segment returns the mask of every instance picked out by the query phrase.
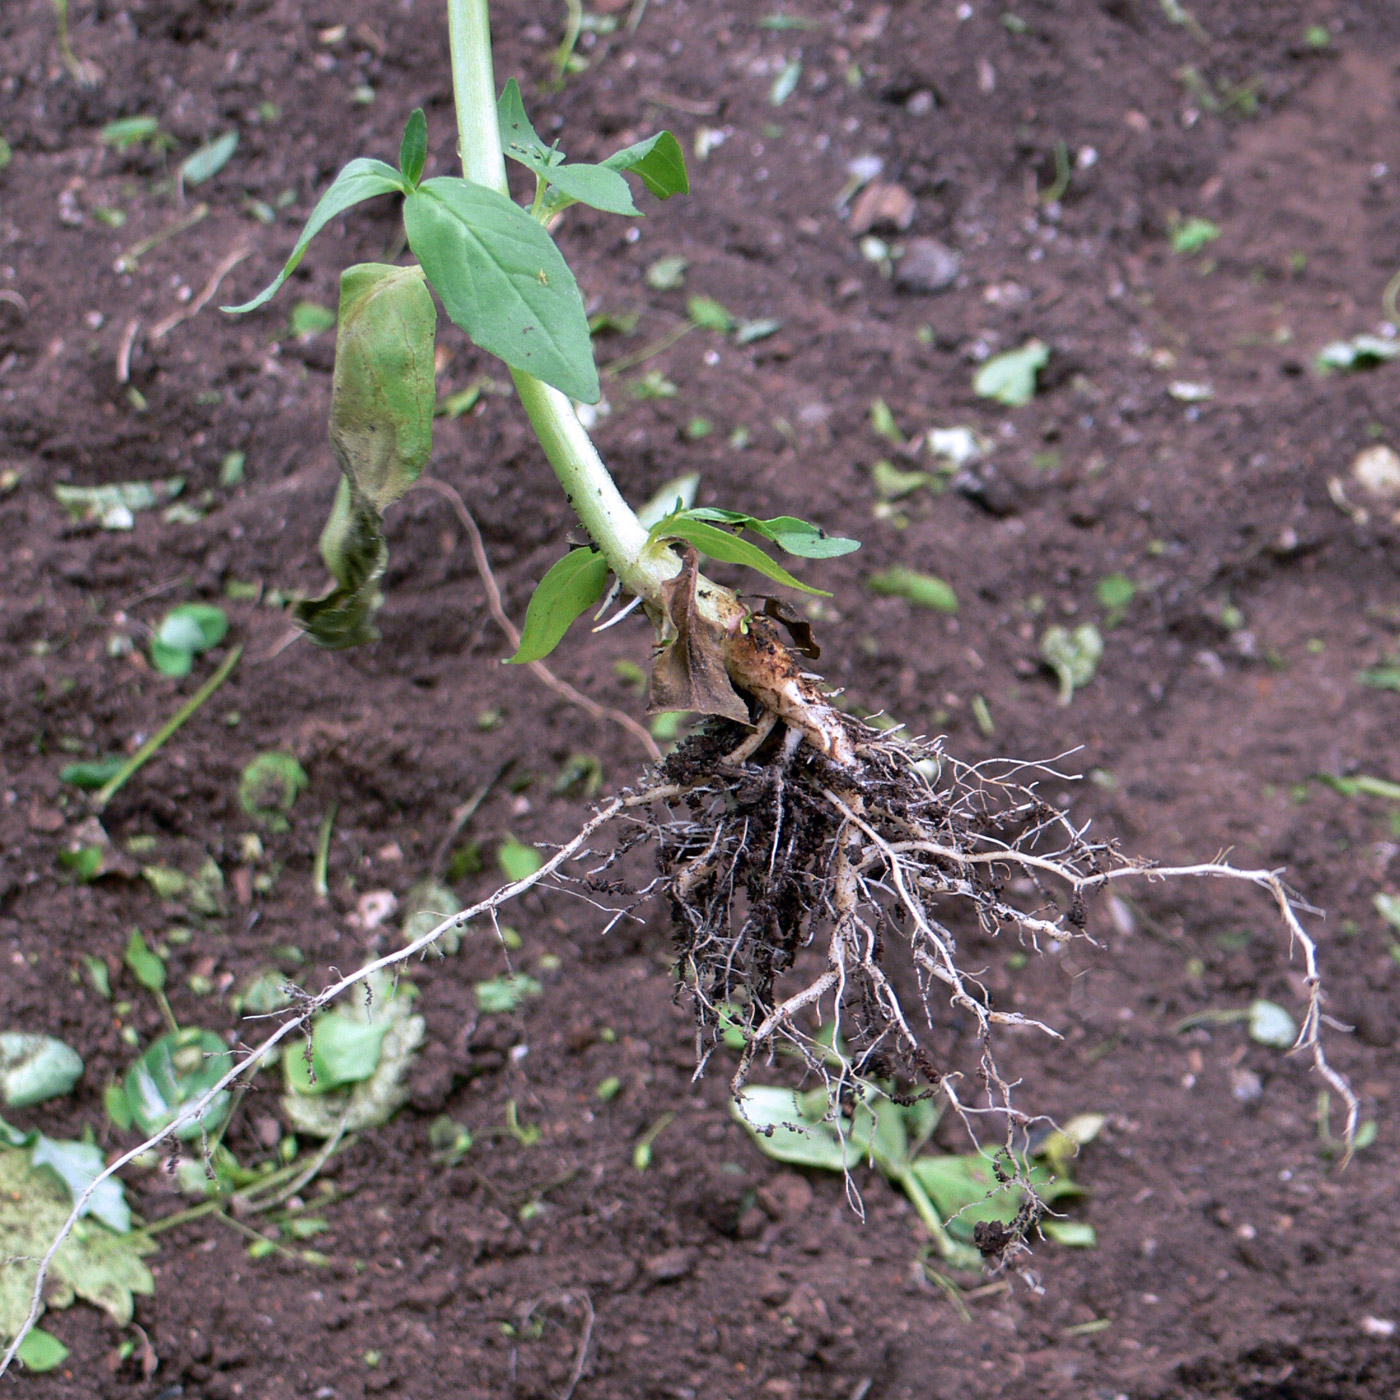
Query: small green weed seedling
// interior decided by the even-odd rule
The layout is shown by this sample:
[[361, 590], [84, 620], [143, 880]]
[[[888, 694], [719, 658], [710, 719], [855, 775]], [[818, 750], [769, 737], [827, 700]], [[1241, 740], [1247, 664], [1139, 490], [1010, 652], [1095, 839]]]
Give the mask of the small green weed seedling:
[[[1083, 1115], [1041, 1137], [1034, 1153], [980, 1150], [965, 1155], [944, 1155], [925, 1151], [942, 1111], [932, 1094], [899, 1095], [891, 1082], [857, 1074], [833, 1025], [825, 1025], [813, 1036], [813, 1051], [820, 1047], [824, 1082], [804, 1092], [774, 1085], [747, 1083], [738, 1093], [731, 1110], [767, 1157], [797, 1166], [844, 1173], [852, 1198], [858, 1202], [850, 1172], [867, 1162], [907, 1195], [944, 1262], [954, 1269], [976, 1269], [985, 1258], [1004, 1258], [1011, 1238], [1019, 1239], [1035, 1229], [1062, 1244], [1093, 1245], [1093, 1228], [1045, 1216], [1053, 1202], [1084, 1193], [1069, 1178], [1068, 1163], [1103, 1127], [1100, 1115]], [[723, 1031], [727, 1045], [742, 1051], [746, 1042], [738, 1021], [730, 1016]]]

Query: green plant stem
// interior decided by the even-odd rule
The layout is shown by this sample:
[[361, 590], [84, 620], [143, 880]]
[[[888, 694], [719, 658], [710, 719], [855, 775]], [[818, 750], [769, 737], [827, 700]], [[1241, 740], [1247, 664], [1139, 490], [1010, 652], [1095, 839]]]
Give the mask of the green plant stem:
[[226, 680], [241, 656], [243, 649], [241, 644], [232, 649], [214, 673], [184, 705], [122, 765], [118, 771], [95, 795], [94, 800], [98, 810], [102, 810], [125, 784], [207, 701]]
[[928, 1231], [941, 1257], [953, 1267], [961, 1269], [975, 1268], [981, 1260], [976, 1251], [953, 1240], [946, 1230], [933, 1204], [914, 1171], [908, 1169], [897, 1173], [895, 1180], [914, 1206], [917, 1213]]
[[[647, 532], [617, 488], [566, 395], [521, 371], [510, 371], [523, 406], [570, 503], [624, 587], [656, 606], [662, 604], [661, 584], [679, 572], [680, 562], [670, 549], [649, 547]], [[496, 115], [496, 89], [492, 63], [487, 0], [446, 0], [459, 148], [465, 178], [504, 194], [509, 192]]]
[[338, 805], [333, 802], [324, 817], [320, 827], [314, 859], [312, 880], [314, 896], [318, 902], [324, 902], [329, 899], [328, 876], [328, 867], [331, 838]]

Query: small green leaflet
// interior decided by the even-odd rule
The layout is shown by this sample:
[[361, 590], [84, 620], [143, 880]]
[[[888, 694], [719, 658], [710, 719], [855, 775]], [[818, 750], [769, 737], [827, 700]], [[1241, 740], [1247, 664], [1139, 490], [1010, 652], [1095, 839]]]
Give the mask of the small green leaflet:
[[83, 1060], [73, 1049], [61, 1040], [41, 1034], [6, 1031], [0, 1034], [0, 1100], [10, 1107], [27, 1107], [68, 1093], [83, 1074]]
[[1038, 372], [1049, 362], [1049, 349], [1042, 341], [1032, 339], [1016, 350], [1008, 351], [988, 359], [976, 372], [973, 382], [974, 393], [1009, 406], [1016, 407], [1030, 403], [1036, 392]]
[[573, 550], [553, 565], [535, 591], [529, 603], [521, 642], [516, 654], [508, 660], [513, 664], [522, 664], [540, 660], [551, 653], [576, 619], [602, 597], [609, 572], [606, 557], [591, 548], [584, 547]]
[[166, 980], [165, 963], [146, 943], [139, 929], [133, 929], [122, 960], [142, 987], [153, 992], [162, 990]]
[[26, 1334], [17, 1352], [17, 1357], [26, 1369], [35, 1373], [44, 1373], [55, 1369], [69, 1356], [69, 1349], [54, 1335], [36, 1326]]
[[542, 380], [578, 401], [596, 403], [601, 396], [585, 309], [573, 275], [544, 227], [507, 197], [485, 187], [452, 177], [437, 177], [421, 183], [407, 197], [403, 214], [409, 243], [453, 321], [482, 348], [501, 357], [508, 365]]
[[737, 564], [752, 568], [777, 582], [804, 592], [826, 596], [830, 594], [801, 582], [755, 545], [728, 530], [694, 517], [692, 513], [670, 515], [651, 528], [649, 541], [680, 539], [692, 544], [701, 554], [718, 561]]
[[399, 156], [400, 171], [410, 187], [416, 187], [420, 180], [426, 159], [427, 145], [426, 120], [422, 108], [416, 108], [410, 116], [401, 141]]
[[695, 508], [687, 512], [690, 518], [711, 521], [749, 530], [775, 543], [787, 553], [803, 558], [829, 558], [846, 554], [860, 548], [860, 542], [850, 538], [830, 536], [818, 526], [789, 515], [761, 520], [746, 514], [711, 508]]
[[562, 153], [542, 142], [526, 116], [518, 84], [513, 78], [507, 82], [498, 103], [498, 125], [504, 154], [524, 165], [567, 197], [566, 201], [553, 204], [560, 209], [565, 202], [580, 202], [609, 213], [639, 215], [626, 182], [616, 170], [591, 164], [565, 165]]
[[242, 314], [253, 310], [270, 300], [298, 265], [311, 241], [332, 218], [357, 204], [377, 195], [406, 192], [403, 177], [385, 162], [367, 158], [357, 158], [346, 165], [316, 205], [284, 267], [274, 280], [252, 300], [237, 306], [223, 306], [222, 310], [231, 314]]
[[651, 137], [627, 147], [604, 160], [603, 165], [609, 169], [634, 173], [641, 179], [651, 194], [662, 200], [676, 194], [688, 194], [690, 189], [682, 149], [676, 137], [669, 131], [663, 131]]
[[179, 168], [179, 177], [185, 185], [197, 185], [210, 179], [225, 166], [236, 150], [239, 143], [239, 133], [234, 129], [199, 148], [183, 161]]
[[630, 216], [640, 216], [622, 173], [629, 171], [637, 175], [653, 195], [662, 199], [689, 191], [683, 155], [676, 137], [665, 131], [614, 154], [601, 164], [568, 164], [557, 147], [546, 146], [527, 119], [517, 81], [509, 79], [498, 102], [498, 120], [503, 153], [530, 169], [557, 191], [558, 196], [549, 202], [553, 213], [576, 201], [607, 212]]

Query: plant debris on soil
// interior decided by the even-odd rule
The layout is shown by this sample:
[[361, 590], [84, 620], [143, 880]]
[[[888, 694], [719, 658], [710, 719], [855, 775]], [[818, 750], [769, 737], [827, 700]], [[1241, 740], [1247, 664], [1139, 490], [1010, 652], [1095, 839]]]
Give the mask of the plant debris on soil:
[[[736, 958], [781, 988], [820, 963], [803, 891], [842, 854], [813, 771], [779, 793], [773, 764], [737, 777], [735, 806], [696, 790], [659, 828], [664, 862], [698, 876], [689, 913], [643, 903], [617, 922], [576, 894], [534, 890], [399, 982], [424, 1030], [390, 1121], [333, 1139], [312, 1181], [242, 1231], [207, 1212], [153, 1235], [129, 1328], [82, 1302], [43, 1317], [68, 1355], [18, 1383], [34, 1396], [364, 1397], [1084, 1397], [1374, 1400], [1400, 1389], [1400, 1182], [1392, 1169], [1400, 941], [1384, 911], [1400, 893], [1399, 694], [1375, 680], [1400, 666], [1400, 492], [1360, 457], [1400, 446], [1395, 361], [1319, 368], [1325, 347], [1394, 339], [1382, 298], [1399, 264], [1400, 132], [1394, 105], [1400, 15], [1354, 0], [1299, 14], [1261, 0], [1086, 5], [601, 3], [563, 64], [564, 8], [495, 0], [497, 74], [517, 77], [538, 130], [582, 161], [669, 126], [685, 145], [693, 189], [628, 228], [575, 208], [558, 230], [594, 318], [604, 397], [591, 430], [631, 501], [699, 472], [698, 505], [805, 518], [864, 547], [808, 572], [830, 599], [793, 595], [848, 713], [946, 740], [886, 757], [1043, 760], [1035, 798], [1085, 849], [1278, 871], [1313, 906], [1332, 1061], [1357, 1090], [1374, 1141], [1338, 1172], [1337, 1127], [1304, 1060], [1251, 1037], [1247, 1008], [1264, 1001], [1303, 1016], [1308, 990], [1259, 893], [1218, 881], [1112, 884], [1083, 909], [1084, 935], [1034, 948], [974, 914], [949, 926], [988, 1003], [1062, 1033], [1002, 1025], [997, 1068], [1027, 1113], [1105, 1118], [1073, 1172], [1096, 1249], [1033, 1246], [1037, 1279], [942, 1272], [908, 1200], [860, 1165], [861, 1219], [840, 1176], [771, 1161], [730, 1111], [741, 1054], [696, 1034], [675, 969], [716, 1009]], [[429, 176], [455, 167], [444, 19], [435, 8], [348, 3], [323, 16], [283, 0], [67, 6], [67, 54], [49, 0], [12, 0], [0, 20], [0, 926], [0, 1031], [57, 1037], [85, 1064], [71, 1095], [5, 1109], [16, 1132], [125, 1150], [103, 1096], [171, 1025], [251, 1046], [266, 1014], [394, 945], [414, 888], [433, 878], [465, 905], [500, 883], [495, 853], [568, 841], [586, 813], [559, 774], [584, 753], [609, 792], [637, 784], [636, 737], [510, 666], [466, 538], [438, 492], [412, 490], [384, 519], [391, 551], [377, 644], [340, 654], [289, 643], [291, 604], [327, 589], [315, 545], [338, 475], [326, 434], [334, 337], [324, 314], [218, 315], [276, 273], [316, 197], [352, 152], [392, 153], [411, 109], [427, 110]], [[434, 455], [427, 469], [470, 505], [511, 619], [579, 532], [494, 364], [458, 337], [439, 356]], [[343, 265], [399, 256], [399, 213], [388, 199], [328, 228], [297, 269], [288, 306], [333, 307]], [[549, 665], [598, 704], [641, 716], [642, 623], [567, 636]], [[281, 1115], [282, 1075], [261, 1072], [221, 1144], [259, 1180], [318, 1156]], [[137, 753], [239, 646], [241, 663], [101, 809], [63, 770]], [[165, 618], [187, 604], [224, 610], [229, 635], [169, 676], [149, 659]], [[978, 1063], [978, 1016], [940, 994], [919, 1034], [940, 1073]], [[190, 1171], [127, 1172], [125, 1198], [142, 1223], [190, 1210]], [[977, 392], [978, 367], [1035, 341], [1049, 352], [1013, 404]], [[249, 814], [239, 780], [261, 754], [295, 761], [296, 791]], [[1066, 694], [1040, 650], [1052, 627], [1102, 643]], [[894, 571], [943, 583], [956, 611], [864, 585]], [[753, 338], [691, 323], [694, 296], [773, 329]], [[902, 1067], [876, 1000], [863, 1023], [872, 1074]], [[670, 780], [703, 743], [730, 753], [745, 731], [717, 724], [671, 754]], [[699, 818], [725, 842], [725, 889], [692, 841]], [[162, 967], [158, 996], [124, 958], [135, 930]], [[655, 876], [638, 850], [596, 877], [636, 888]], [[803, 1088], [801, 1058], [776, 1054], [761, 1079]], [[930, 1150], [965, 1153], [966, 1126], [945, 1113]], [[909, 933], [877, 887], [886, 948]], [[931, 446], [952, 429], [978, 449], [953, 461]], [[1033, 910], [1043, 893], [1022, 875], [1006, 893]], [[916, 966], [888, 973], [917, 996]], [[478, 998], [503, 978], [520, 996]]]

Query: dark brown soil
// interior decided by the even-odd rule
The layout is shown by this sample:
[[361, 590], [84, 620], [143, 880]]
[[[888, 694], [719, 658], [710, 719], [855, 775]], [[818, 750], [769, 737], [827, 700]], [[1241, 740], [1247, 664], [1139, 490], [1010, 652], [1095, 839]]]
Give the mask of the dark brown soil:
[[[34, 1396], [554, 1397], [566, 1392], [587, 1333], [577, 1397], [1093, 1397], [1379, 1400], [1400, 1393], [1400, 1185], [1394, 1169], [1397, 946], [1372, 897], [1400, 887], [1394, 804], [1334, 793], [1313, 774], [1399, 776], [1400, 695], [1357, 681], [1400, 649], [1396, 502], [1365, 501], [1348, 472], [1363, 446], [1397, 439], [1396, 365], [1323, 377], [1312, 359], [1325, 342], [1378, 328], [1384, 284], [1400, 261], [1400, 14], [1369, 0], [1192, 0], [1193, 30], [1152, 0], [784, 4], [806, 27], [764, 28], [765, 6], [661, 0], [598, 9], [641, 22], [583, 47], [588, 69], [547, 88], [564, 6], [500, 2], [497, 70], [519, 75], [538, 128], [582, 159], [668, 124], [691, 150], [701, 127], [725, 134], [692, 169], [693, 197], [649, 207], [639, 226], [578, 212], [560, 235], [593, 307], [642, 315], [635, 337], [599, 342], [605, 363], [671, 331], [695, 292], [782, 328], [742, 348], [699, 331], [607, 383], [598, 443], [632, 498], [697, 469], [705, 501], [767, 514], [795, 510], [866, 544], [820, 569], [822, 668], [857, 703], [946, 735], [961, 757], [1075, 755], [1074, 807], [1097, 832], [1157, 858], [1281, 866], [1311, 902], [1335, 1017], [1330, 1050], [1378, 1123], [1378, 1141], [1341, 1174], [1321, 1152], [1310, 1074], [1232, 1025], [1174, 1031], [1191, 1012], [1297, 999], [1298, 975], [1263, 896], [1179, 883], [1132, 891], [1133, 931], [1095, 907], [1089, 943], [1020, 969], [992, 949], [988, 985], [1067, 1033], [1008, 1045], [1024, 1105], [1110, 1116], [1080, 1167], [1096, 1251], [1038, 1250], [1041, 1296], [1016, 1283], [967, 1295], [968, 1319], [920, 1271], [921, 1233], [904, 1198], [862, 1174], [863, 1223], [835, 1177], [798, 1175], [764, 1159], [729, 1115], [723, 1067], [695, 1085], [689, 1013], [674, 1001], [664, 914], [599, 935], [604, 916], [578, 899], [533, 895], [508, 913], [544, 992], [512, 1015], [477, 1015], [471, 985], [505, 966], [489, 935], [414, 973], [429, 1030], [408, 1109], [332, 1158], [324, 1267], [247, 1256], [244, 1240], [207, 1220], [166, 1234], [137, 1317], [159, 1367], [145, 1379], [105, 1317], [83, 1306], [48, 1319], [73, 1352], [62, 1371], [21, 1381]], [[460, 802], [509, 761], [466, 833], [489, 857], [457, 893], [487, 893], [498, 839], [565, 840], [585, 808], [550, 785], [569, 754], [594, 753], [612, 787], [635, 777], [639, 747], [510, 669], [456, 522], [435, 493], [417, 491], [394, 511], [382, 642], [351, 654], [280, 646], [289, 625], [270, 595], [323, 587], [315, 546], [335, 475], [325, 436], [332, 337], [283, 338], [294, 300], [333, 304], [339, 267], [400, 250], [389, 200], [330, 227], [270, 311], [233, 321], [214, 309], [265, 284], [333, 172], [357, 153], [391, 158], [408, 111], [428, 109], [431, 174], [453, 168], [445, 26], [433, 2], [300, 6], [285, 0], [70, 0], [73, 48], [104, 75], [84, 91], [59, 62], [50, 0], [6, 0], [0, 22], [0, 331], [0, 725], [5, 754], [0, 824], [0, 1024], [62, 1035], [88, 1060], [74, 1098], [11, 1118], [117, 1145], [101, 1090], [161, 1020], [120, 964], [133, 925], [159, 940], [190, 920], [133, 879], [74, 884], [55, 860], [88, 810], [59, 767], [134, 744], [199, 684], [161, 679], [142, 660], [147, 631], [176, 600], [224, 601], [247, 653], [227, 685], [109, 808], [114, 842], [148, 835], [167, 864], [221, 863], [230, 907], [171, 946], [171, 999], [180, 1021], [235, 1032], [228, 989], [295, 944], [313, 988], [395, 936], [351, 923], [360, 896], [421, 879]], [[508, 396], [440, 425], [432, 469], [470, 502], [515, 618], [571, 529], [568, 511]], [[920, 296], [865, 259], [839, 202], [851, 160], [871, 154], [916, 203], [907, 240], [934, 237], [962, 258], [954, 285]], [[995, 440], [992, 456], [949, 490], [878, 511], [870, 464], [895, 452], [869, 425], [879, 397], [905, 432], [969, 423]], [[51, 488], [181, 473], [204, 518], [106, 534], [70, 527]], [[1139, 584], [1094, 680], [1063, 709], [1035, 651], [1048, 622], [1102, 621], [1094, 585], [1113, 572]], [[245, 868], [237, 775], [267, 749], [295, 751], [312, 779], [288, 831]], [[565, 642], [556, 669], [597, 700], [641, 711], [613, 663], [647, 660], [641, 623]], [[975, 358], [1035, 335], [1053, 351], [1034, 403], [1008, 411], [971, 393]], [[955, 618], [872, 596], [862, 578], [896, 562], [939, 573], [958, 591]], [[226, 168], [180, 200], [170, 178], [185, 153], [236, 125], [242, 142]], [[117, 153], [98, 140], [105, 122], [154, 114], [175, 148]], [[242, 1108], [230, 1144], [250, 1160], [276, 1109], [271, 1083]], [[427, 1125], [442, 1112], [470, 1127], [475, 1146], [453, 1167], [433, 1156]], [[157, 339], [153, 331], [246, 245], [212, 304]], [[335, 803], [329, 906], [311, 897], [315, 832]], [[444, 392], [494, 368], [451, 331]], [[1191, 257], [1171, 251], [1170, 229], [1200, 215], [1222, 235]], [[666, 253], [689, 259], [684, 291], [653, 292], [642, 273]], [[145, 1216], [175, 1208], [158, 1172], [127, 1187]], [[117, 272], [116, 259], [199, 206], [208, 213]], [[108, 962], [120, 1013], [81, 974], [83, 953]], [[632, 1167], [633, 1146], [667, 1112], [648, 1171]], [[1073, 167], [1059, 203], [1045, 204], [1060, 141]], [[542, 1135], [529, 1147], [502, 1131], [509, 1104]], [[628, 386], [656, 369], [676, 395], [637, 399]], [[771, 106], [775, 75], [800, 57], [796, 91]], [[219, 485], [230, 452], [246, 453], [246, 480]], [[1210, 385], [1201, 403], [1172, 397], [1176, 383]]]

